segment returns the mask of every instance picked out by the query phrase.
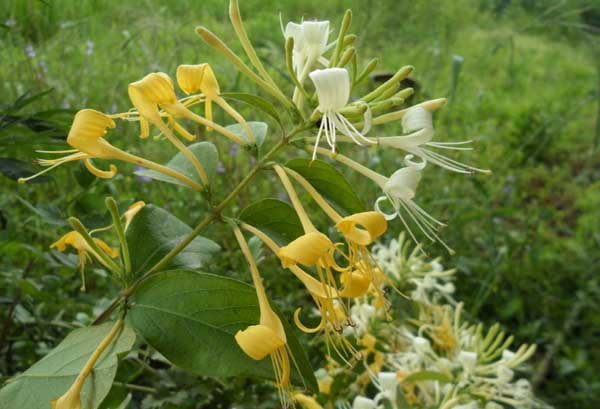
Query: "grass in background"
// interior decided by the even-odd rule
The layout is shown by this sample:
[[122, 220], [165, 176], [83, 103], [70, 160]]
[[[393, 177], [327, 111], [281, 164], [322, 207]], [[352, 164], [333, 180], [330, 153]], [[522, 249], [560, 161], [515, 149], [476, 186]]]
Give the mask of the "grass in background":
[[[589, 2], [511, 1], [328, 1], [270, 1], [246, 0], [241, 4], [249, 32], [264, 61], [280, 64], [282, 40], [277, 12], [281, 10], [284, 21], [305, 18], [328, 18], [337, 25], [345, 8], [353, 8], [361, 60], [381, 56], [380, 71], [386, 72], [407, 64], [414, 65], [417, 93], [412, 101], [449, 95], [451, 103], [435, 116], [438, 139], [449, 140], [475, 139], [476, 152], [462, 155], [461, 160], [494, 170], [491, 176], [462, 177], [431, 167], [420, 186], [419, 203], [437, 217], [450, 222], [442, 237], [458, 252], [455, 257], [445, 256], [445, 263], [459, 268], [459, 298], [465, 299], [469, 312], [485, 322], [499, 321], [521, 341], [541, 345], [530, 374], [540, 395], [557, 407], [596, 408], [600, 402], [600, 350], [596, 344], [600, 323], [600, 286], [597, 278], [600, 237], [600, 159], [593, 149], [598, 138], [599, 67], [593, 38], [598, 43], [598, 16]], [[225, 90], [247, 87], [232, 67], [201, 42], [192, 29], [199, 24], [207, 26], [238, 51], [239, 47], [228, 24], [226, 2], [218, 0], [192, 1], [23, 1], [7, 1], [0, 18], [0, 70], [2, 103], [8, 104], [28, 90], [55, 89], [50, 95], [36, 101], [31, 110], [90, 107], [110, 112], [128, 109], [127, 84], [157, 69], [173, 74], [178, 63], [211, 62]], [[51, 183], [21, 186], [3, 177], [0, 181], [0, 215], [3, 289], [0, 302], [17, 306], [12, 314], [23, 332], [13, 331], [0, 367], [7, 375], [28, 366], [75, 323], [85, 323], [94, 312], [93, 297], [78, 293], [70, 270], [47, 254], [47, 246], [62, 232], [60, 220], [68, 214], [88, 215], [91, 224], [102, 220], [104, 194], [143, 199], [166, 207], [191, 223], [199, 217], [203, 206], [190, 202], [185, 192], [160, 184], [139, 184], [124, 168], [119, 180], [93, 184], [75, 167], [56, 170]], [[361, 159], [383, 173], [391, 173], [402, 160], [398, 152], [369, 150]], [[244, 153], [231, 160], [226, 142], [219, 145], [226, 172], [238, 175], [244, 171]], [[31, 161], [33, 146], [0, 145], [0, 155]], [[132, 126], [122, 136], [135, 149], [143, 149]], [[253, 190], [269, 190], [268, 183], [253, 187], [241, 199], [241, 204], [250, 202]], [[217, 227], [207, 234], [228, 245], [229, 238]], [[235, 263], [225, 259], [214, 269], [234, 270]], [[166, 158], [171, 155], [154, 147], [154, 156]], [[42, 319], [57, 325], [36, 329]], [[443, 254], [443, 248], [431, 248], [431, 254]], [[9, 309], [1, 308], [0, 318], [5, 319]], [[107, 287], [96, 277], [97, 290]], [[368, 187], [364, 197], [375, 197]]]

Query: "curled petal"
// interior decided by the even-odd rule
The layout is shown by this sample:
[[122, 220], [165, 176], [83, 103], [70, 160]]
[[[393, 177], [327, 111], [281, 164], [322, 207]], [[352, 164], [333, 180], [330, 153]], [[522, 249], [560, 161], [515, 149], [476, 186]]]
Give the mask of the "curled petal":
[[325, 317], [321, 316], [321, 320], [317, 326], [311, 328], [306, 326], [301, 322], [300, 317], [301, 308], [297, 308], [294, 313], [294, 322], [298, 328], [302, 331], [306, 333], [315, 333], [319, 331], [324, 327], [325, 323]]
[[117, 167], [113, 164], [109, 165], [109, 171], [104, 171], [95, 167], [91, 160], [92, 159], [85, 159], [84, 164], [88, 171], [99, 178], [108, 179], [112, 178], [116, 175], [117, 171]]
[[387, 231], [387, 222], [385, 218], [381, 213], [373, 211], [354, 214], [344, 218], [336, 224], [336, 228], [349, 240], [361, 245], [368, 245]]
[[380, 196], [376, 201], [374, 206], [376, 211], [382, 214], [387, 221], [394, 220], [397, 216], [397, 211], [394, 211], [394, 213], [387, 213], [382, 210], [380, 206], [380, 203], [384, 201], [389, 201], [393, 206], [393, 204], [387, 196]]
[[241, 348], [247, 355], [256, 360], [260, 360], [273, 353], [279, 348], [283, 347], [286, 342], [280, 338], [275, 331], [264, 325], [252, 325], [243, 330], [238, 331], [235, 336], [235, 340]]

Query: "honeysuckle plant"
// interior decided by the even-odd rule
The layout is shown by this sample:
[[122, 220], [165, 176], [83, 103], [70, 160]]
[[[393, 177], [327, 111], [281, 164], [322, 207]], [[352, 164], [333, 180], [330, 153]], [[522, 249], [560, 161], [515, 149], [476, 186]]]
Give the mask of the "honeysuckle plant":
[[[373, 377], [379, 392], [374, 398], [356, 397], [354, 407], [376, 407], [396, 397], [396, 376], [383, 370], [387, 364], [378, 348], [380, 341], [367, 324], [372, 317], [390, 319], [400, 313], [388, 299], [390, 289], [399, 290], [371, 250], [396, 216], [415, 242], [423, 237], [442, 242], [438, 228], [444, 225], [414, 202], [418, 183], [429, 162], [460, 174], [480, 170], [434, 152], [431, 148], [463, 150], [465, 142], [433, 141], [432, 113], [445, 104], [442, 98], [403, 108], [413, 91], [400, 83], [414, 71], [412, 66], [403, 67], [377, 88], [366, 91], [368, 77], [378, 64], [376, 58], [361, 66], [354, 35], [349, 33], [353, 13], [346, 11], [335, 34], [329, 21], [306, 21], [286, 24], [282, 38], [283, 70], [265, 68], [244, 27], [238, 1], [229, 1], [230, 20], [245, 56], [237, 55], [222, 39], [201, 25], [195, 32], [259, 91], [255, 95], [220, 84], [209, 60], [182, 61], [174, 73], [154, 72], [132, 80], [122, 94], [132, 102], [128, 111], [108, 114], [89, 107], [76, 113], [66, 141], [69, 150], [39, 151], [44, 155], [67, 154], [57, 159], [38, 159], [44, 170], [20, 182], [26, 182], [60, 165], [82, 161], [89, 172], [102, 180], [117, 176], [117, 161], [138, 166], [137, 174], [188, 192], [190, 206], [204, 201], [205, 215], [191, 227], [160, 207], [161, 203], [129, 202], [118, 197], [105, 199], [111, 223], [102, 228], [90, 230], [75, 216], [68, 219], [72, 229], [50, 246], [62, 252], [74, 249], [79, 257], [82, 287], [85, 292], [85, 269], [91, 262], [113, 279], [118, 294], [91, 325], [74, 332], [44, 358], [0, 390], [0, 408], [98, 408], [109, 393], [120, 357], [135, 345], [150, 345], [171, 363], [196, 375], [217, 377], [241, 376], [274, 381], [282, 406], [320, 407], [316, 394], [331, 387], [332, 376], [317, 377], [296, 334], [297, 328], [327, 345], [323, 359], [335, 371], [361, 367], [361, 385]], [[313, 299], [314, 306], [298, 306], [291, 317], [276, 308], [281, 294], [271, 291], [259, 272], [259, 262], [244, 235], [254, 236], [271, 250], [280, 263], [277, 274], [296, 278], [296, 291]], [[214, 223], [224, 223], [238, 244], [249, 273], [246, 283], [229, 278], [226, 271], [216, 275], [202, 272], [220, 250], [219, 244], [201, 235]], [[378, 146], [406, 151], [405, 166], [387, 177], [350, 158], [359, 150]], [[214, 141], [221, 139], [244, 148], [254, 164], [239, 180], [217, 174], [218, 150]], [[453, 322], [444, 308], [418, 317], [424, 335], [447, 350], [459, 348], [450, 338]], [[174, 156], [166, 164], [147, 153], [133, 153], [122, 131], [123, 123], [138, 123], [141, 146], [161, 145], [146, 152], [173, 150]], [[365, 176], [385, 193], [366, 207], [337, 166], [346, 173]], [[260, 178], [270, 179], [274, 195], [288, 200], [261, 197], [238, 212], [239, 195]], [[482, 344], [472, 367], [493, 370], [483, 364], [494, 352]], [[438, 282], [431, 278], [414, 290], [425, 299]], [[386, 124], [402, 121], [404, 135], [386, 136]], [[217, 123], [214, 107], [224, 111], [227, 123]], [[312, 200], [324, 214], [313, 214], [306, 209]], [[394, 212], [386, 214], [381, 202], [388, 201]], [[518, 353], [509, 362], [520, 362], [525, 357]], [[217, 177], [227, 177], [227, 183], [215, 183]], [[481, 380], [482, 394], [489, 382]]]

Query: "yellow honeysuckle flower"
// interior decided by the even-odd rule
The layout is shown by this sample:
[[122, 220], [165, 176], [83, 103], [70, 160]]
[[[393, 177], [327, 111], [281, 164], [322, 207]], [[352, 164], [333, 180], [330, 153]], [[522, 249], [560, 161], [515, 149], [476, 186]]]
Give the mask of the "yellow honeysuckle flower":
[[92, 158], [119, 160], [143, 166], [176, 178], [196, 190], [202, 190], [202, 186], [192, 180], [188, 177], [172, 169], [124, 151], [110, 144], [105, 138], [108, 128], [115, 128], [115, 123], [111, 117], [101, 112], [91, 109], [84, 109], [77, 112], [75, 116], [67, 138], [67, 143], [76, 149], [59, 151], [38, 151], [42, 153], [70, 153], [62, 158], [48, 160], [44, 159], [39, 160], [40, 165], [49, 167], [48, 168], [32, 176], [20, 179], [20, 182], [28, 181], [58, 166], [68, 162], [83, 160], [86, 167], [91, 173], [100, 178], [112, 178], [117, 172], [117, 167], [111, 164], [109, 172], [96, 168], [92, 162]]
[[314, 397], [309, 396], [299, 393], [297, 393], [293, 395], [293, 400], [300, 404], [300, 406], [304, 409], [323, 409], [321, 405], [316, 401]]
[[[349, 269], [354, 269], [352, 275], [346, 277], [355, 277], [352, 291], [348, 288], [343, 290], [342, 297], [357, 297], [349, 294], [358, 294], [362, 295], [370, 289], [367, 283], [373, 283], [373, 290], [379, 298], [384, 298], [380, 286], [380, 275], [376, 273], [377, 267], [372, 258], [367, 246], [371, 244], [387, 230], [387, 222], [384, 216], [375, 211], [357, 213], [343, 218], [304, 177], [291, 169], [285, 167], [285, 172], [291, 176], [304, 188], [327, 215], [336, 223], [336, 227], [346, 240], [348, 251], [347, 257]], [[366, 279], [357, 276], [360, 272]], [[360, 293], [359, 288], [365, 292]]]
[[267, 355], [271, 357], [281, 400], [285, 407], [288, 400], [290, 381], [290, 365], [286, 334], [280, 319], [270, 306], [257, 266], [245, 239], [236, 225], [234, 232], [241, 249], [249, 265], [253, 282], [258, 298], [260, 313], [259, 325], [252, 325], [243, 330], [238, 331], [235, 335], [235, 340], [243, 351], [254, 360], [263, 360]]
[[[86, 262], [91, 259], [90, 255], [106, 267], [110, 269], [110, 267], [96, 250], [92, 248], [79, 232], [75, 231], [71, 231], [63, 236], [55, 242], [51, 244], [50, 248], [55, 248], [61, 252], [65, 252], [68, 246], [72, 247], [78, 252], [80, 270], [82, 281], [82, 291], [85, 291], [85, 278], [84, 271]], [[94, 243], [98, 246], [98, 248], [111, 258], [115, 258], [119, 256], [119, 251], [110, 247], [109, 245], [102, 240], [97, 238], [93, 238]]]
[[129, 206], [128, 210], [124, 212], [122, 216], [125, 220], [125, 223], [124, 230], [128, 230], [127, 229], [135, 216], [145, 205], [145, 201], [138, 201]]
[[[212, 68], [208, 63], [193, 65], [178, 65], [176, 77], [179, 86], [187, 95], [191, 94], [201, 92], [205, 99], [205, 114], [207, 119], [212, 122], [213, 120], [212, 102], [216, 103], [239, 123], [247, 134], [251, 145], [256, 142], [254, 134], [245, 119], [229, 104], [220, 95], [220, 87]], [[212, 127], [206, 126], [207, 131], [212, 131]]]
[[[328, 284], [320, 276], [320, 281], [314, 278], [303, 270], [298, 265], [294, 264], [288, 267], [291, 272], [302, 282], [311, 295], [319, 311], [321, 320], [319, 324], [312, 328], [308, 327], [301, 322], [300, 318], [301, 308], [297, 308], [294, 314], [294, 321], [298, 328], [307, 333], [315, 333], [322, 330], [324, 331], [327, 344], [332, 346], [344, 360], [345, 355], [353, 355], [357, 352], [342, 334], [343, 326], [349, 322], [347, 310], [344, 305], [338, 299], [342, 294], [344, 290], [340, 291], [335, 287]], [[263, 232], [256, 228], [242, 222], [241, 227], [250, 232], [263, 241], [275, 254], [279, 254], [281, 249], [274, 241]], [[339, 343], [340, 348], [336, 347]]]
[[102, 354], [120, 332], [123, 326], [123, 320], [118, 320], [109, 333], [101, 342], [92, 354], [78, 375], [75, 381], [67, 391], [60, 397], [49, 402], [52, 409], [81, 409], [81, 392], [85, 382], [89, 375], [93, 372], [94, 366]]
[[[241, 145], [246, 144], [241, 138], [229, 130], [191, 111], [181, 102], [177, 100], [172, 80], [166, 73], [156, 72], [147, 75], [140, 80], [129, 84], [128, 91], [131, 100], [140, 115], [140, 120], [144, 119], [151, 124], [157, 127], [177, 148], [183, 151], [182, 145], [169, 128], [164, 124], [159, 106], [165, 111], [165, 116], [169, 117], [176, 123], [175, 119], [180, 118], [185, 118], [215, 130], [236, 143]], [[142, 137], [148, 136], [147, 127], [142, 126]], [[192, 134], [179, 132], [186, 138]], [[183, 127], [174, 127], [177, 132]], [[193, 162], [193, 159], [188, 158]]]

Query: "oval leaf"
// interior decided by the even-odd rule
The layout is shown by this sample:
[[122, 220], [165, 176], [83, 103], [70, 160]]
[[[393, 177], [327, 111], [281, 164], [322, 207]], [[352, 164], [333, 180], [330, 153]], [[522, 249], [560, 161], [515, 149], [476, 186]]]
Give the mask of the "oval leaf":
[[[111, 329], [114, 324], [109, 322], [101, 325], [78, 329], [72, 332], [52, 351], [26, 371], [12, 380], [0, 392], [0, 409], [49, 409], [50, 401], [59, 397], [67, 391], [74, 381], [88, 359]], [[118, 356], [130, 350], [135, 340], [135, 332], [126, 325], [117, 339], [107, 349], [96, 364], [93, 372], [86, 381], [81, 395], [82, 409], [94, 409], [98, 408], [110, 389], [117, 370]]]
[[[150, 268], [187, 236], [192, 230], [189, 226], [170, 213], [163, 209], [150, 204], [143, 207], [134, 218], [127, 230], [126, 235], [130, 252], [133, 274], [139, 274]], [[183, 267], [193, 269], [200, 268], [210, 261], [213, 255], [220, 250], [219, 245], [205, 237], [196, 237], [186, 248], [174, 257], [166, 268], [172, 268]]]
[[[174, 364], [186, 370], [199, 375], [220, 377], [225, 376], [253, 376], [270, 379], [274, 377], [272, 366], [268, 357], [258, 362], [245, 355], [234, 339], [235, 333], [259, 322], [258, 300], [254, 288], [242, 282], [229, 278], [210, 274], [181, 270], [161, 272], [143, 282], [137, 290], [128, 316], [130, 323], [146, 341]], [[288, 343], [300, 372], [293, 377], [297, 383], [302, 384], [301, 378], [311, 390], [316, 391], [318, 387], [311, 367], [303, 350], [286, 321], [282, 320], [285, 326]]]
[[[249, 121], [248, 124], [251, 130], [255, 137], [256, 141], [256, 146], [259, 147], [264, 143], [267, 133], [268, 129], [268, 125], [263, 122]], [[225, 127], [235, 134], [241, 137], [244, 141], [249, 142], [249, 139], [247, 134], [240, 124], [234, 124]]]
[[304, 233], [301, 223], [295, 211], [291, 205], [286, 202], [273, 198], [266, 198], [250, 205], [241, 211], [238, 218], [243, 221], [256, 227], [268, 235], [279, 244], [284, 245], [292, 241]]
[[301, 175], [340, 212], [347, 215], [365, 211], [364, 205], [350, 184], [340, 172], [334, 167], [328, 163], [317, 159], [313, 161], [305, 158], [296, 158], [287, 162], [285, 166], [295, 171]]
[[[216, 146], [210, 142], [203, 141], [187, 146], [199, 160], [208, 175], [209, 181], [214, 178], [218, 161], [218, 152]], [[179, 151], [165, 166], [166, 166], [179, 172], [189, 177], [198, 183], [203, 184], [196, 171], [192, 163]], [[136, 175], [141, 176], [149, 177], [153, 179], [190, 188], [189, 186], [178, 180], [170, 176], [165, 175], [157, 171], [149, 169], [141, 169], [134, 172]]]
[[261, 110], [276, 120], [280, 126], [283, 126], [279, 113], [272, 103], [265, 99], [259, 96], [251, 94], [239, 92], [228, 92], [219, 94], [223, 97], [227, 99], [231, 99], [243, 102], [253, 107]]

